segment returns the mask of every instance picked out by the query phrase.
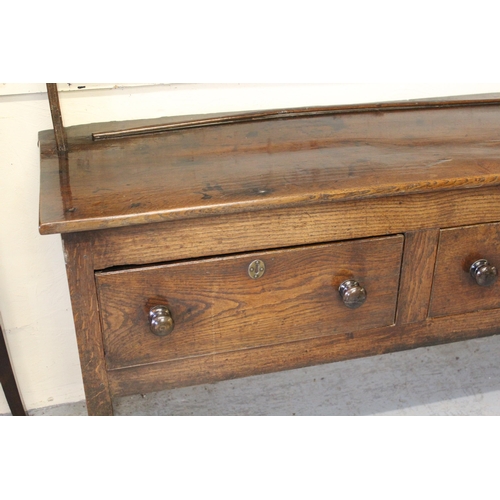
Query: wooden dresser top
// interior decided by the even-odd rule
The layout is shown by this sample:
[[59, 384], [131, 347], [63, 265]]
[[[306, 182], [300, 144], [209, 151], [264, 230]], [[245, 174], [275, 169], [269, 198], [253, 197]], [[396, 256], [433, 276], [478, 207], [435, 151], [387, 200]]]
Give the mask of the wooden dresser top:
[[53, 130], [40, 132], [41, 167], [40, 232], [44, 234], [75, 232], [165, 221], [278, 208], [303, 207], [305, 211], [309, 205], [386, 196], [500, 185], [500, 96], [496, 95], [487, 99], [430, 101], [415, 105], [339, 108], [315, 108], [261, 113], [259, 120], [231, 120], [231, 114], [201, 117], [209, 126], [197, 126], [200, 116], [188, 119], [188, 125], [163, 132], [92, 140], [93, 133], [177, 123], [180, 119], [171, 118], [158, 120], [85, 125], [67, 128], [69, 151], [65, 158], [57, 155]]

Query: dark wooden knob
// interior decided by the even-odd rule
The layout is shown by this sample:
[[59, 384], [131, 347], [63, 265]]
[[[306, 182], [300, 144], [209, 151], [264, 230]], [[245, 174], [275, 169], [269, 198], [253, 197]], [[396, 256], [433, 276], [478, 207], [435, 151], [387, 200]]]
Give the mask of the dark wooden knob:
[[365, 302], [367, 297], [367, 293], [365, 289], [356, 281], [352, 280], [347, 280], [342, 283], [339, 288], [339, 292], [342, 299], [347, 308], [354, 309], [361, 307]]
[[157, 336], [162, 337], [166, 336], [172, 332], [174, 328], [174, 323], [173, 319], [169, 310], [166, 306], [156, 306], [150, 309], [149, 317], [150, 329], [153, 334]]
[[471, 265], [470, 272], [471, 276], [475, 279], [476, 283], [481, 286], [490, 286], [494, 284], [497, 280], [498, 276], [498, 272], [496, 267], [491, 265], [486, 259], [480, 259], [475, 262]]

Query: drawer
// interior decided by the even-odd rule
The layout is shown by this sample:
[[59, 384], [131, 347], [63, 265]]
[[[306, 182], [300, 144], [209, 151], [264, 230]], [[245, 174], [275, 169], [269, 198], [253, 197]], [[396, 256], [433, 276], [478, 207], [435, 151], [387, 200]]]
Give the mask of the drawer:
[[[500, 284], [494, 280], [494, 271], [492, 267], [500, 266], [500, 224], [496, 223], [442, 230], [440, 236], [429, 314], [433, 317], [461, 314], [500, 307]], [[489, 265], [480, 270], [477, 279], [470, 272], [472, 264], [484, 259]]]
[[[276, 344], [335, 334], [349, 334], [364, 329], [388, 326], [394, 323], [404, 237], [398, 235], [390, 237], [326, 244], [145, 267], [96, 273], [107, 368], [111, 369]], [[150, 310], [156, 306], [166, 306], [175, 326], [166, 336], [155, 336], [150, 327]], [[339, 286], [347, 280], [357, 281], [366, 292], [366, 300], [360, 307], [353, 309], [346, 306], [339, 293]], [[265, 270], [261, 277], [251, 278], [249, 270], [256, 259], [264, 264]]]

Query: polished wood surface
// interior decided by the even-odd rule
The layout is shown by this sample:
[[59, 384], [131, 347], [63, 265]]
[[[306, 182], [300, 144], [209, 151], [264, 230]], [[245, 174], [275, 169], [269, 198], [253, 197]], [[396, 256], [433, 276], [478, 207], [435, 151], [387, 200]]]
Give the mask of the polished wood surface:
[[109, 372], [110, 391], [117, 396], [123, 396], [151, 392], [185, 386], [201, 384], [327, 363], [441, 344], [494, 335], [500, 333], [500, 309], [475, 313], [430, 319], [424, 322], [330, 336], [314, 338], [305, 340], [211, 355], [187, 358], [161, 363], [146, 364]]
[[[499, 282], [489, 287], [479, 286], [468, 272], [473, 262], [482, 258], [500, 266], [500, 98], [481, 96], [469, 99], [450, 99], [448, 104], [359, 109], [344, 112], [312, 110], [283, 119], [277, 115], [232, 121], [218, 116], [163, 119], [68, 127], [68, 154], [59, 156], [52, 131], [40, 133], [41, 159], [40, 232], [62, 233], [89, 415], [112, 415], [112, 399], [119, 396], [300, 367], [500, 333]], [[337, 291], [343, 280], [356, 280], [367, 292], [367, 300], [358, 310], [347, 309]], [[173, 319], [173, 331], [160, 338], [151, 331], [148, 314], [153, 306], [164, 306]], [[253, 281], [248, 275], [248, 263], [259, 258], [267, 265], [263, 276]], [[142, 130], [141, 135], [93, 137], [95, 132]], [[161, 132], [154, 127], [172, 125]]]
[[470, 267], [476, 261], [483, 258], [488, 259], [493, 265], [500, 266], [500, 224], [487, 224], [482, 225], [445, 230], [441, 232], [434, 279], [430, 312], [431, 317], [445, 316], [496, 308], [500, 307], [500, 284], [498, 280], [494, 285], [486, 287], [479, 286], [470, 275]]
[[96, 269], [125, 265], [144, 264], [174, 260], [317, 243], [394, 234], [440, 227], [455, 227], [464, 224], [475, 224], [500, 221], [500, 188], [485, 188], [370, 199], [315, 206], [309, 210], [293, 208], [192, 219], [95, 231], [83, 233], [92, 243]]
[[67, 163], [62, 164], [54, 153], [53, 134], [41, 134], [42, 169], [41, 188], [40, 231], [44, 233], [84, 231], [198, 217], [296, 207], [307, 210], [317, 205], [349, 200], [500, 185], [500, 106], [491, 105], [473, 107], [340, 115], [193, 129], [141, 137], [93, 142], [79, 136], [78, 130], [68, 131], [69, 149]]
[[61, 110], [58, 91], [56, 83], [47, 83], [46, 85], [53, 125], [54, 129], [54, 133], [57, 151], [60, 156], [66, 155], [68, 148], [66, 132], [64, 127]]
[[442, 108], [461, 107], [483, 105], [497, 105], [500, 94], [489, 94], [484, 96], [478, 95], [473, 99], [461, 97], [444, 99], [434, 98], [418, 100], [399, 101], [376, 103], [339, 105], [333, 106], [323, 106], [257, 111], [251, 111], [236, 113], [232, 112], [198, 116], [181, 119], [157, 119], [155, 123], [129, 124], [121, 123], [120, 127], [116, 129], [92, 133], [92, 140], [103, 140], [117, 138], [127, 138], [140, 135], [144, 135], [197, 128], [205, 128], [213, 126], [230, 125], [241, 123], [253, 123], [267, 121], [325, 116], [330, 116], [337, 114], [383, 112]]
[[[212, 353], [283, 343], [313, 337], [344, 333], [394, 324], [403, 241], [402, 235], [392, 237], [296, 248], [142, 268], [98, 273], [96, 277], [99, 296], [107, 364], [109, 369]], [[149, 330], [148, 311], [156, 305], [167, 305], [175, 322], [174, 332], [164, 338], [158, 338]], [[340, 298], [339, 287], [343, 281], [356, 279], [368, 292], [367, 301], [357, 310], [348, 309]], [[257, 259], [264, 261], [266, 271], [261, 278], [253, 280], [248, 275], [249, 264]]]

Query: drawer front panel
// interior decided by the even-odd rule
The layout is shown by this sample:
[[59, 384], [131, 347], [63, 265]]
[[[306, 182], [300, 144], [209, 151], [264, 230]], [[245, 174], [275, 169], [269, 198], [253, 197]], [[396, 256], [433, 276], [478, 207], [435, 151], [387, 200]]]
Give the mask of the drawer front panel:
[[[275, 344], [390, 325], [394, 323], [403, 243], [402, 235], [384, 238], [344, 242], [169, 264], [145, 268], [97, 273], [96, 278], [98, 288], [107, 365], [110, 369]], [[151, 333], [148, 316], [150, 309], [159, 305], [167, 307], [174, 321], [174, 330], [163, 338]], [[346, 307], [339, 293], [339, 286], [346, 280], [357, 281], [367, 292], [366, 302], [356, 310]], [[252, 279], [249, 274], [250, 263], [259, 259], [266, 265], [262, 277]]]
[[441, 230], [429, 315], [433, 317], [461, 314], [500, 307], [500, 285], [497, 281], [490, 284], [481, 283], [480, 278], [476, 279], [470, 272], [471, 266], [482, 259], [500, 270], [500, 223]]

